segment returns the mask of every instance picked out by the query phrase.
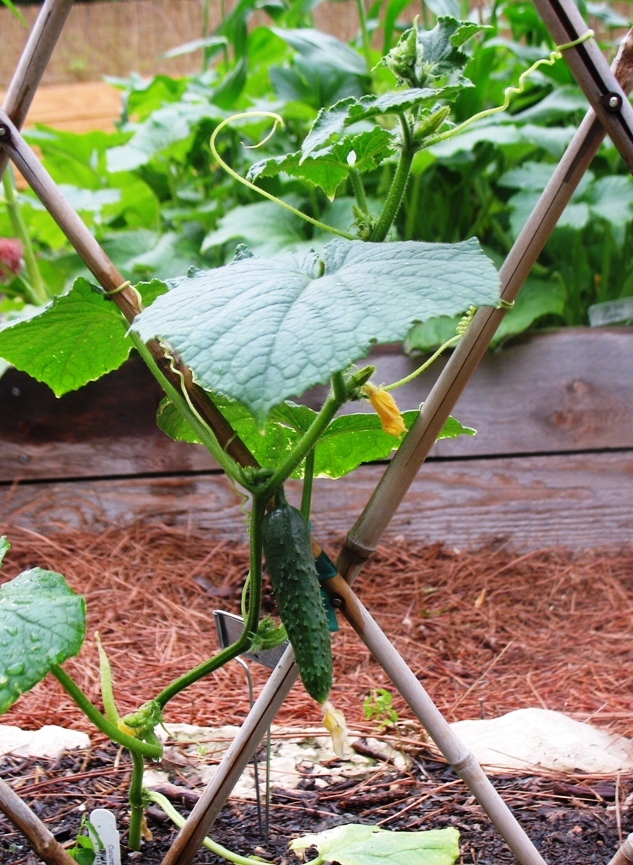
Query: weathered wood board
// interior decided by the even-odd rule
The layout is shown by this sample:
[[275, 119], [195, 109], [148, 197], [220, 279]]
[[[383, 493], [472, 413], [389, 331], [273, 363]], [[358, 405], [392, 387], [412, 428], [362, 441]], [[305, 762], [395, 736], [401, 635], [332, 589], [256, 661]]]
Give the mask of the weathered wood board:
[[[432, 451], [432, 458], [455, 459], [594, 451], [633, 448], [633, 328], [579, 329], [535, 334], [485, 357], [455, 408], [455, 417], [478, 430], [477, 435], [439, 442]], [[158, 473], [187, 473], [217, 468], [204, 449], [173, 442], [155, 427], [154, 417], [162, 392], [141, 363], [129, 363], [116, 372], [58, 400], [47, 387], [13, 370], [0, 379], [0, 482]], [[418, 363], [396, 351], [381, 350], [370, 359], [378, 369], [374, 380], [385, 383], [397, 380], [412, 371]], [[400, 408], [415, 408], [425, 399], [442, 366], [443, 361], [397, 393]], [[307, 403], [317, 408], [323, 395], [316, 388], [306, 396]], [[350, 410], [371, 410], [367, 404], [355, 404]]]
[[[633, 328], [607, 330], [568, 330], [533, 335], [486, 357], [455, 409], [455, 416], [478, 429], [478, 435], [439, 443], [414, 481], [388, 533], [419, 542], [442, 541], [459, 547], [501, 538], [519, 549], [561, 545], [576, 549], [629, 546], [633, 539]], [[95, 528], [142, 519], [180, 525], [220, 538], [246, 539], [240, 499], [203, 449], [170, 441], [153, 424], [160, 396], [159, 388], [139, 363], [129, 363], [115, 373], [57, 401], [46, 387], [11, 370], [0, 382], [0, 522], [46, 532], [66, 526]], [[316, 480], [314, 528], [326, 535], [345, 533], [357, 518], [385, 466], [365, 466], [339, 482]], [[378, 381], [394, 381], [412, 368], [414, 362], [398, 353], [381, 350], [374, 358]], [[400, 400], [403, 409], [423, 401], [438, 370], [409, 385]], [[315, 389], [306, 399], [316, 406], [320, 396]]]
[[[633, 452], [480, 459], [464, 462], [431, 461], [421, 468], [390, 527], [386, 537], [402, 536], [412, 543], [441, 542], [461, 548], [504, 542], [517, 549], [539, 549], [557, 545], [577, 550], [605, 547], [620, 548], [631, 544], [633, 524]], [[101, 530], [111, 524], [127, 525], [137, 520], [181, 526], [191, 531], [207, 533], [210, 538], [247, 541], [247, 529], [240, 499], [224, 476], [217, 474], [53, 482], [0, 487], [0, 534], [15, 525], [46, 534], [66, 527]], [[314, 483], [313, 531], [320, 540], [345, 533], [353, 525], [376, 484], [385, 466], [363, 466], [339, 483], [321, 479]], [[290, 483], [290, 498], [299, 499], [299, 483]]]

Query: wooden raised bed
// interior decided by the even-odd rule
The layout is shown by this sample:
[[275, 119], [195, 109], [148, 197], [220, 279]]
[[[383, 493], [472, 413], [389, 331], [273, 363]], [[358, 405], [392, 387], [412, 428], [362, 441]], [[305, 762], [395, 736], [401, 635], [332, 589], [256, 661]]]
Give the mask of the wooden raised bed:
[[[633, 328], [573, 329], [531, 335], [498, 352], [488, 354], [454, 410], [459, 420], [478, 429], [477, 436], [438, 443], [417, 477], [390, 528], [390, 535], [402, 535], [410, 542], [441, 542], [460, 547], [495, 541], [530, 550], [557, 545], [577, 550], [630, 545], [633, 517]], [[239, 498], [203, 448], [173, 442], [156, 429], [153, 418], [160, 391], [143, 367], [133, 361], [109, 376], [57, 401], [47, 388], [12, 370], [0, 382], [0, 531], [13, 524], [44, 532], [63, 527], [99, 528], [112, 522], [123, 526], [140, 519], [202, 530], [215, 538], [247, 538]], [[337, 483], [321, 478], [315, 484], [313, 520], [316, 534], [323, 536], [345, 532], [357, 517], [385, 467], [368, 464]], [[414, 368], [414, 362], [395, 351], [383, 350], [373, 360], [378, 366], [377, 381], [393, 381]], [[423, 400], [437, 374], [437, 368], [400, 392], [401, 409], [413, 407]]]

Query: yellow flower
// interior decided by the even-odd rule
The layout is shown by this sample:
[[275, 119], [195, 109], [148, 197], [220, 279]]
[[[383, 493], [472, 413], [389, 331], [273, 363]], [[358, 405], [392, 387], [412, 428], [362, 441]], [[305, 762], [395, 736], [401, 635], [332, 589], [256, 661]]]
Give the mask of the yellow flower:
[[391, 394], [383, 388], [368, 383], [363, 387], [363, 391], [369, 400], [372, 406], [380, 418], [382, 430], [391, 435], [398, 436], [407, 431], [402, 416]]
[[327, 701], [322, 705], [323, 715], [323, 724], [330, 734], [332, 738], [332, 746], [335, 753], [340, 759], [347, 759], [349, 755], [348, 732], [344, 715], [342, 711], [335, 709], [331, 702]]
[[136, 737], [138, 731], [128, 726], [121, 718], [118, 722], [117, 726], [120, 732], [124, 733], [132, 737]]

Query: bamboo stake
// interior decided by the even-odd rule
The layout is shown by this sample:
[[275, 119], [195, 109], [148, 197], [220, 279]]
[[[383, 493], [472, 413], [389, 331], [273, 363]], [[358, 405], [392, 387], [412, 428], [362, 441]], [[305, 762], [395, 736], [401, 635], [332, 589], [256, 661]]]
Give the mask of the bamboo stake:
[[370, 650], [453, 769], [462, 779], [486, 812], [490, 819], [521, 865], [545, 865], [545, 862], [468, 748], [459, 739], [409, 667], [343, 578], [338, 575], [322, 583], [336, 608], [340, 610], [364, 643]]
[[[505, 309], [480, 308], [466, 333], [457, 346], [426, 400], [416, 420], [385, 472], [360, 516], [348, 534], [337, 563], [340, 572], [351, 583], [367, 558], [373, 553], [420, 467], [424, 462], [442, 427], [487, 349], [491, 339], [505, 314]], [[603, 140], [605, 131], [594, 111], [590, 110], [585, 117], [500, 270], [502, 299], [511, 304], [537, 259], [554, 227]], [[614, 65], [615, 75], [628, 93], [633, 86], [633, 29], [624, 39]]]
[[75, 865], [74, 861], [43, 823], [5, 781], [0, 778], [0, 809], [28, 839], [36, 853], [48, 865]]
[[609, 861], [608, 865], [630, 865], [633, 861], [633, 832], [625, 839], [613, 858]]
[[[391, 471], [414, 430], [416, 438], [400, 472], [396, 487], [403, 487], [400, 498], [380, 493], [380, 484], [348, 538], [339, 560], [340, 571], [351, 584], [363, 563], [373, 551], [419, 467], [426, 457], [438, 433], [486, 349], [503, 315], [503, 310], [480, 310], [426, 401], [423, 411], [387, 470]], [[606, 134], [594, 111], [589, 111], [501, 269], [502, 297], [509, 301], [513, 299], [540, 253], [548, 237]], [[275, 698], [280, 706], [298, 676], [292, 653], [288, 649], [277, 668], [285, 693], [263, 691], [239, 732], [232, 746], [240, 756], [240, 766], [224, 756], [209, 787], [164, 858], [161, 865], [189, 865], [199, 848], [199, 839], [208, 833], [226, 799], [219, 795], [227, 772], [241, 774], [261, 740], [251, 732], [259, 715], [267, 710], [267, 700]], [[624, 40], [615, 62], [616, 73], [624, 88], [630, 90], [633, 85], [633, 29]], [[363, 520], [371, 504], [373, 508], [369, 516], [375, 525], [367, 527]], [[354, 538], [351, 533], [358, 528], [368, 530]]]
[[[33, 98], [52, 54], [74, 0], [46, 0], [35, 22], [5, 96], [2, 107], [18, 129], [23, 125]], [[8, 163], [7, 155], [0, 149], [0, 181]]]
[[[628, 167], [633, 173], [633, 108], [595, 41], [588, 40], [565, 52], [565, 59], [578, 84]], [[555, 42], [561, 44], [579, 38], [589, 30], [573, 0], [535, 0], [534, 4]]]

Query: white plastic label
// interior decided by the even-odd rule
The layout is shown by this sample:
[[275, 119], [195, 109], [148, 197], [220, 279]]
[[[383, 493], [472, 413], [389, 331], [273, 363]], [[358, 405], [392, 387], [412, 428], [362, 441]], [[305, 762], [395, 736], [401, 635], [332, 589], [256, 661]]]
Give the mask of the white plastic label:
[[629, 322], [633, 319], [633, 298], [627, 297], [621, 299], [595, 304], [588, 308], [588, 315], [590, 326], [595, 327], [605, 326], [618, 323]]
[[[89, 832], [95, 843], [95, 849], [98, 851], [93, 865], [121, 865], [121, 859], [119, 833], [116, 827], [116, 819], [113, 813], [106, 809], [96, 809], [91, 812], [89, 819], [90, 823]], [[94, 837], [90, 827], [93, 827], [98, 836], [98, 841]]]

